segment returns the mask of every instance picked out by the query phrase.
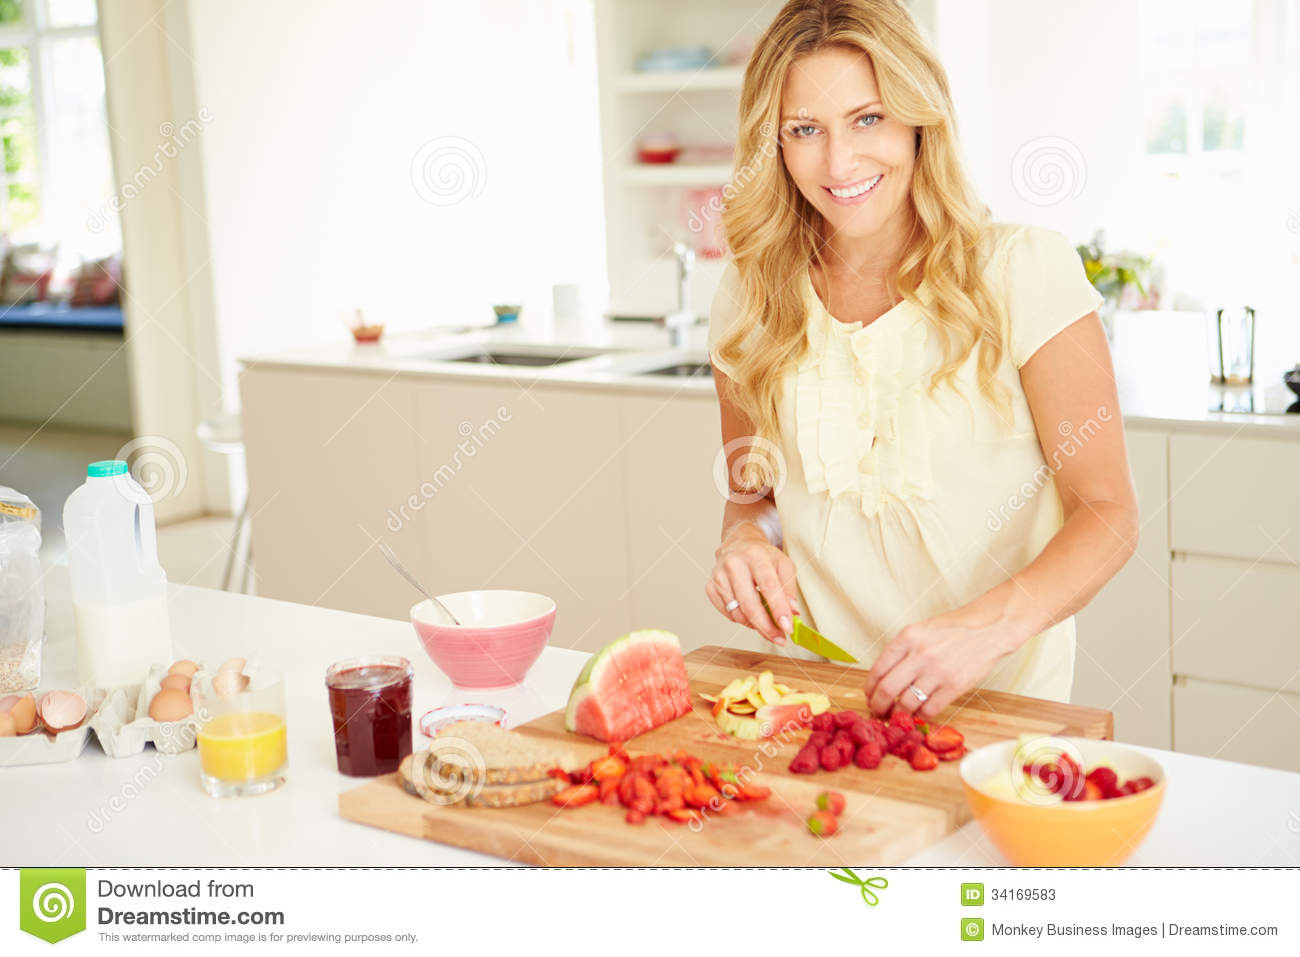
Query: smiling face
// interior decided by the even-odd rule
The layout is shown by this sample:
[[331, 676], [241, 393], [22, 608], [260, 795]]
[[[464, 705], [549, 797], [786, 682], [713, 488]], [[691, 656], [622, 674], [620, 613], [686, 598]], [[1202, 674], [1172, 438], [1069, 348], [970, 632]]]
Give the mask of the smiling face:
[[784, 165], [801, 193], [823, 215], [836, 244], [848, 240], [876, 239], [891, 245], [901, 241], [911, 217], [910, 189], [915, 162], [917, 128], [891, 118], [884, 111], [870, 59], [860, 51], [834, 47], [802, 57], [791, 66], [782, 91], [780, 135]]

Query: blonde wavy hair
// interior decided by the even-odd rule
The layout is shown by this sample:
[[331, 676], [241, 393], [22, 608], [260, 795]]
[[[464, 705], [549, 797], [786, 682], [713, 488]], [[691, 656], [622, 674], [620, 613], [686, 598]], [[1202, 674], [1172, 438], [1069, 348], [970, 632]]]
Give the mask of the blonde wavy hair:
[[[740, 101], [737, 157], [744, 159], [727, 189], [722, 225], [740, 280], [739, 316], [715, 347], [720, 359], [734, 368], [728, 396], [750, 423], [759, 441], [776, 441], [778, 393], [783, 376], [808, 349], [803, 284], [795, 279], [814, 262], [823, 263], [824, 220], [794, 184], [778, 154], [782, 88], [791, 65], [801, 58], [833, 46], [863, 52], [872, 62], [885, 112], [906, 125], [918, 127], [918, 144], [910, 196], [916, 222], [903, 252], [894, 286], [903, 299], [920, 308], [944, 341], [944, 362], [931, 378], [930, 391], [952, 381], [974, 348], [979, 347], [978, 380], [980, 391], [1007, 422], [1010, 416], [1010, 391], [996, 377], [1007, 347], [1003, 336], [1004, 309], [983, 278], [981, 257], [992, 226], [990, 213], [967, 180], [959, 156], [954, 112], [945, 71], [899, 0], [789, 0], [758, 42], [746, 67]], [[746, 486], [773, 485], [770, 463], [757, 456], [744, 466]], [[756, 324], [764, 330], [747, 349], [740, 346]], [[917, 291], [925, 282], [925, 302]]]

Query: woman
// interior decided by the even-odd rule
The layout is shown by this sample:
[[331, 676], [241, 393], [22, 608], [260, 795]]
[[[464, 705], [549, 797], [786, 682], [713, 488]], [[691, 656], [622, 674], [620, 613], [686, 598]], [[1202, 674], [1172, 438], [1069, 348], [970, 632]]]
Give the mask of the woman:
[[1075, 650], [1074, 616], [1124, 564], [1135, 550], [1139, 524], [1108, 347], [1095, 307], [1101, 303], [1066, 237], [1047, 229], [993, 223], [962, 172], [946, 75], [904, 8], [893, 0], [790, 0], [750, 56], [741, 96], [738, 170], [722, 221], [732, 256], [712, 307], [709, 337], [732, 487], [707, 596], [722, 614], [786, 648], [794, 612], [870, 667], [865, 699], [876, 714], [898, 705], [928, 720], [975, 686], [1068, 701]]

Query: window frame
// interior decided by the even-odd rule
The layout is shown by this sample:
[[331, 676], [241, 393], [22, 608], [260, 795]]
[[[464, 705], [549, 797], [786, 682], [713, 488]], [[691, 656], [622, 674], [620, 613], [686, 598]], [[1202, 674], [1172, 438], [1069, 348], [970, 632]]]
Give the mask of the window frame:
[[[46, 47], [49, 42], [72, 38], [92, 38], [99, 44], [98, 23], [77, 26], [53, 27], [49, 25], [47, 0], [22, 0], [23, 18], [20, 23], [0, 26], [0, 48], [24, 47], [28, 50], [32, 109], [35, 119], [36, 174], [35, 183], [40, 199], [41, 216], [35, 231], [43, 241], [48, 241], [46, 219], [46, 199], [50, 194], [51, 146], [49, 136], [53, 118], [47, 114], [47, 101], [45, 93], [53, 84]], [[9, 213], [9, 187], [11, 183], [32, 182], [26, 178], [12, 178], [0, 160], [0, 234], [13, 241], [14, 230]]]

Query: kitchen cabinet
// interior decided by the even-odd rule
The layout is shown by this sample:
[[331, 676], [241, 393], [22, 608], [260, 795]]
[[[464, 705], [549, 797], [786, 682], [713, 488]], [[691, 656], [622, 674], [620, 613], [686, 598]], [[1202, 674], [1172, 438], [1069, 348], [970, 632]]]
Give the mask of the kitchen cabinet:
[[1300, 771], [1300, 706], [1300, 695], [1178, 676], [1173, 691], [1174, 749], [1193, 754], [1293, 771]]
[[[244, 434], [249, 481], [249, 507], [258, 594], [295, 602], [403, 619], [418, 595], [389, 568], [373, 544], [382, 537], [413, 568], [424, 568], [423, 542], [414, 528], [388, 529], [386, 509], [405, 501], [420, 484], [415, 417], [415, 386], [407, 379], [314, 371], [251, 368], [241, 376]], [[214, 561], [221, 561], [225, 551], [214, 545]]]
[[1300, 443], [1293, 438], [1278, 439], [1229, 433], [1174, 433], [1170, 437], [1170, 483], [1171, 545], [1174, 551], [1300, 565], [1300, 497], [1296, 483], [1300, 470]]
[[1177, 674], [1300, 694], [1300, 646], [1295, 625], [1300, 618], [1300, 568], [1287, 565], [1178, 554], [1172, 564], [1173, 671]]
[[436, 593], [482, 588], [519, 589], [547, 594], [558, 603], [553, 643], [592, 652], [632, 627], [628, 574], [627, 497], [617, 451], [623, 443], [618, 402], [586, 391], [553, 386], [423, 380], [415, 389], [415, 435], [405, 438], [418, 460], [419, 482], [409, 488], [422, 508], [405, 510], [423, 545], [423, 578]]
[[710, 476], [721, 442], [717, 403], [708, 397], [666, 397], [639, 395], [619, 398], [622, 437], [619, 458], [628, 503], [627, 518], [630, 611], [636, 627], [660, 627], [678, 634], [686, 651], [707, 644], [723, 643], [735, 627], [716, 611], [705, 595], [704, 586], [711, 573], [719, 540], [725, 500]]
[[1168, 434], [1160, 431], [1126, 427], [1126, 445], [1139, 506], [1141, 532], [1136, 553], [1076, 616], [1077, 646], [1072, 702], [1114, 711], [1116, 739], [1168, 749], [1171, 737], [1170, 697], [1171, 691], [1170, 648], [1169, 569], [1170, 558], [1166, 491], [1168, 480], [1167, 457]]

